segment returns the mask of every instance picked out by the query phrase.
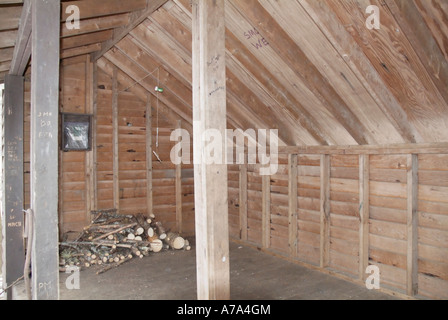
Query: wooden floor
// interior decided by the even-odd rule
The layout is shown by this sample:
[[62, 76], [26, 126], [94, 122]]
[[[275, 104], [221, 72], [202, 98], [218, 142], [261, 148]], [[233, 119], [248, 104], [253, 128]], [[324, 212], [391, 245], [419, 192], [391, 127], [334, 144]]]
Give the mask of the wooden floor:
[[[395, 299], [395, 297], [376, 291], [369, 291], [365, 287], [324, 274], [272, 256], [239, 244], [231, 243], [230, 249], [231, 281], [231, 300], [366, 300], [376, 300]], [[68, 274], [60, 273], [60, 298], [66, 300], [196, 300], [195, 252], [193, 251], [166, 252], [148, 257], [141, 260], [133, 260], [117, 268], [96, 276], [94, 268], [80, 272], [80, 290], [68, 290], [65, 284]]]

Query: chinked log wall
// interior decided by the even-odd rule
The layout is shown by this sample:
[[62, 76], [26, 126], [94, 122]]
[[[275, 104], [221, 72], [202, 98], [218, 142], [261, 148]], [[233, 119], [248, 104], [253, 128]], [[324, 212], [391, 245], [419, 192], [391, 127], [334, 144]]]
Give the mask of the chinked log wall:
[[371, 264], [380, 267], [380, 287], [412, 296], [417, 294], [433, 298], [448, 298], [448, 149], [446, 144], [421, 148], [414, 146], [395, 148], [360, 147], [355, 149], [333, 148], [285, 148], [280, 156], [278, 173], [266, 179], [259, 175], [259, 168], [255, 165], [229, 166], [229, 221], [232, 238], [246, 240], [268, 252], [275, 253], [329, 272], [334, 272], [362, 283], [371, 274], [366, 274], [366, 267]]

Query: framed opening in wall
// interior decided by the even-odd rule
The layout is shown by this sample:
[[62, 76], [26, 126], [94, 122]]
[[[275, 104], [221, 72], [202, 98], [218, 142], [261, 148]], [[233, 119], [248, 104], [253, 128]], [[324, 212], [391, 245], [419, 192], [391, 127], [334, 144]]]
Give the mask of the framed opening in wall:
[[92, 142], [91, 136], [92, 134], [92, 115], [85, 114], [81, 114], [61, 113], [62, 132], [61, 137], [62, 137], [61, 146], [62, 150], [66, 152], [71, 151], [90, 151], [92, 148], [91, 144]]

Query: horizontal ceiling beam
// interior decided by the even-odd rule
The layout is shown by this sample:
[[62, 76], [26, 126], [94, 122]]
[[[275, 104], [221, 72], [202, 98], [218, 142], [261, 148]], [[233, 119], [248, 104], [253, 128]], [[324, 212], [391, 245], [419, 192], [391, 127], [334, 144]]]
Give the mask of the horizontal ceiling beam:
[[383, 155], [402, 154], [448, 154], [448, 142], [442, 142], [440, 143], [410, 144], [371, 145], [363, 145], [341, 146], [295, 146], [279, 147], [279, 154], [336, 154], [353, 155], [368, 154], [372, 155], [379, 154]]

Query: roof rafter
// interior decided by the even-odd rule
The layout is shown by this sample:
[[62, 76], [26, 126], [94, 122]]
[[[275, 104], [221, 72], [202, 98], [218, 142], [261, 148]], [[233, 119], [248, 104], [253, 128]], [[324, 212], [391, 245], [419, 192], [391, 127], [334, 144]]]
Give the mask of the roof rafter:
[[24, 2], [17, 38], [10, 69], [9, 74], [14, 75], [23, 75], [26, 69], [28, 63], [31, 56], [31, 33], [32, 29], [31, 8], [31, 0], [25, 0]]
[[145, 9], [135, 12], [131, 14], [130, 21], [128, 25], [115, 29], [112, 38], [106, 42], [102, 43], [102, 49], [99, 51], [93, 54], [92, 59], [94, 61], [98, 60], [102, 56], [114, 46], [118, 42], [126, 36], [130, 31], [136, 27], [141, 23], [150, 15], [156, 10], [166, 3], [168, 0], [151, 0], [153, 1], [148, 1]]

